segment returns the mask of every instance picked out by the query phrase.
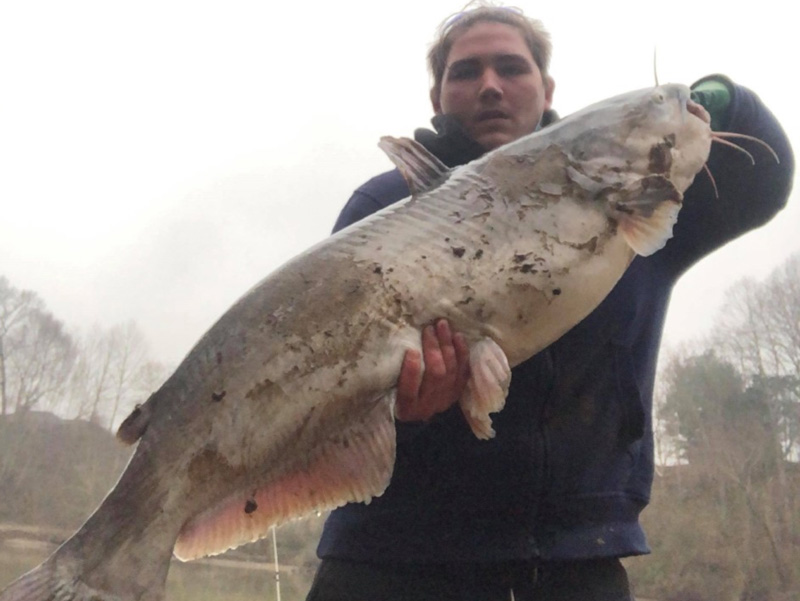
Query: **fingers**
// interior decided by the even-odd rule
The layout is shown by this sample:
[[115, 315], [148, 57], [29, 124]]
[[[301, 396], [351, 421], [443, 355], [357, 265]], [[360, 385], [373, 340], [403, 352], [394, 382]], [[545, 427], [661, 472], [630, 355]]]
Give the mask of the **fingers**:
[[[450, 353], [443, 348], [448, 342], [446, 341], [450, 339], [449, 327], [446, 321], [442, 320], [435, 326], [427, 326], [423, 329], [422, 338], [422, 345], [425, 371], [429, 377], [436, 378], [440, 378], [446, 376], [449, 366], [452, 362], [449, 356]], [[440, 335], [440, 330], [445, 331], [444, 336]], [[439, 327], [441, 323], [445, 324], [444, 328]]]
[[395, 413], [398, 420], [403, 421], [413, 421], [420, 418], [415, 417], [419, 411], [417, 404], [419, 390], [422, 377], [422, 367], [421, 354], [415, 350], [409, 350], [405, 353], [397, 385]]
[[453, 337], [453, 344], [455, 352], [457, 369], [457, 380], [460, 386], [462, 392], [467, 383], [470, 375], [469, 348], [468, 344], [464, 336], [457, 332]]
[[415, 351], [408, 351], [404, 358], [397, 387], [396, 415], [400, 421], [410, 421], [427, 420], [452, 406], [462, 394], [469, 376], [469, 349], [465, 337], [459, 333], [453, 334], [447, 320], [439, 320], [435, 325], [424, 328], [422, 335], [422, 357], [425, 363], [423, 372], [419, 353]]

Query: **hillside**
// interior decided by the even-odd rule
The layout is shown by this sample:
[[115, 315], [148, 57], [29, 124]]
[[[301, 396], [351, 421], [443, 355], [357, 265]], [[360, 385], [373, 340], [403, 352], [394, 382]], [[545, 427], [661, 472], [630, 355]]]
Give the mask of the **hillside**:
[[[23, 415], [0, 416], [0, 523], [31, 527], [48, 534], [44, 539], [54, 543], [62, 542], [64, 532], [71, 532], [80, 526], [114, 485], [132, 453], [132, 448], [124, 446], [104, 428], [82, 420], [65, 420], [47, 412], [29, 412]], [[322, 521], [319, 516], [291, 523], [280, 528], [278, 538], [281, 561], [298, 565], [312, 565], [316, 563], [314, 551]], [[272, 555], [271, 542], [261, 541], [226, 553], [224, 557], [239, 559], [257, 558], [259, 562]]]
[[64, 420], [45, 412], [30, 412], [0, 417], [0, 521], [68, 529], [73, 529], [80, 525], [113, 485], [131, 454], [131, 450], [118, 443], [110, 433], [99, 426], [82, 420]]

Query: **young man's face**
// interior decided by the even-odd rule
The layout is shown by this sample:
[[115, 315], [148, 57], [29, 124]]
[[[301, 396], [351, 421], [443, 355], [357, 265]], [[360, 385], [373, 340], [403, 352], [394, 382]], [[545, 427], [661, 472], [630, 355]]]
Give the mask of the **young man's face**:
[[544, 79], [519, 30], [512, 26], [494, 22], [478, 22], [463, 33], [455, 40], [449, 53], [439, 96], [431, 95], [435, 112], [449, 114], [457, 118], [470, 136], [488, 151], [534, 131], [544, 111], [551, 106], [554, 85], [551, 78]]

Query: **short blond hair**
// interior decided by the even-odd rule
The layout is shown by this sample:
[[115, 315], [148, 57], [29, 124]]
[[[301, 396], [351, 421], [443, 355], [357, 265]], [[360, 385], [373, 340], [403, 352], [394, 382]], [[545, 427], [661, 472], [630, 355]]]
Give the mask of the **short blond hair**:
[[533, 58], [542, 74], [543, 79], [547, 77], [552, 51], [552, 44], [550, 35], [540, 20], [525, 17], [521, 9], [490, 4], [483, 0], [471, 2], [460, 12], [450, 16], [441, 23], [437, 31], [437, 36], [428, 53], [428, 65], [433, 81], [432, 98], [439, 99], [449, 53], [456, 38], [475, 24], [481, 22], [495, 22], [509, 25], [518, 29], [531, 52]]

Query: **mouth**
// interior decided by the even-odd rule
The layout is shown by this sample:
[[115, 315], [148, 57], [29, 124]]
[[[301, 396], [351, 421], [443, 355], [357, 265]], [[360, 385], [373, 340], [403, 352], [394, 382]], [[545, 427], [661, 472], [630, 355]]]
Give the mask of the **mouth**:
[[489, 110], [484, 110], [477, 114], [476, 118], [476, 122], [480, 122], [497, 119], [508, 119], [510, 118], [508, 114], [502, 111], [494, 109]]
[[703, 106], [691, 100], [686, 100], [686, 108], [689, 113], [697, 117], [709, 125], [711, 119], [709, 114]]

